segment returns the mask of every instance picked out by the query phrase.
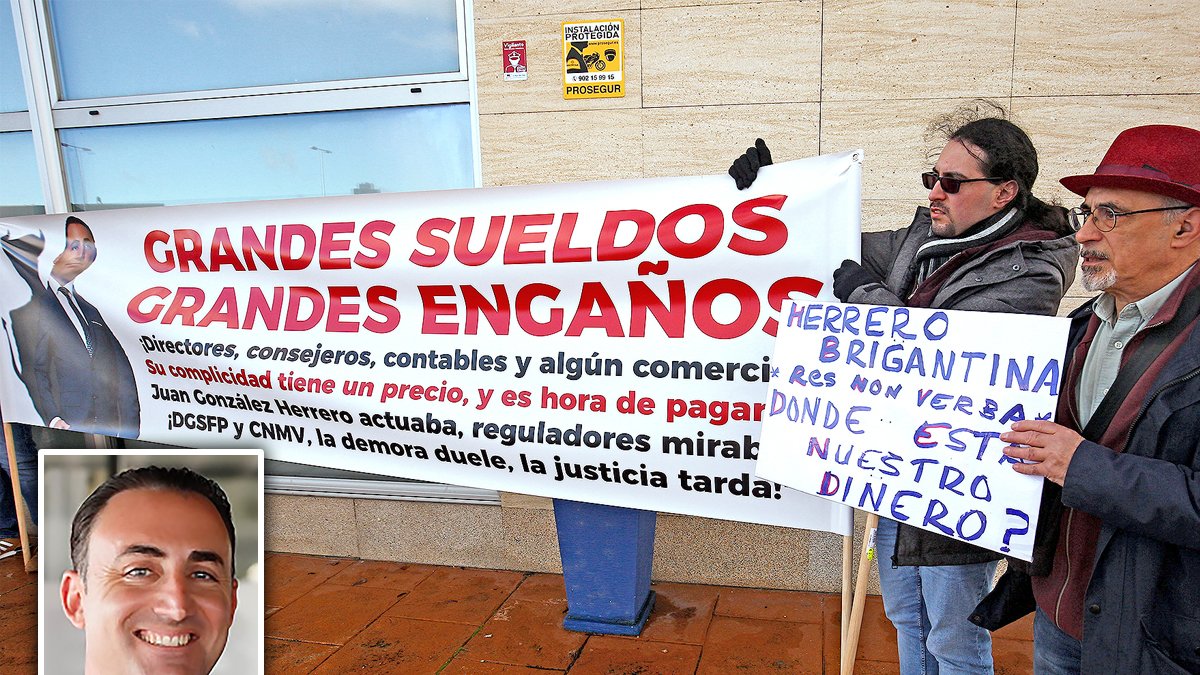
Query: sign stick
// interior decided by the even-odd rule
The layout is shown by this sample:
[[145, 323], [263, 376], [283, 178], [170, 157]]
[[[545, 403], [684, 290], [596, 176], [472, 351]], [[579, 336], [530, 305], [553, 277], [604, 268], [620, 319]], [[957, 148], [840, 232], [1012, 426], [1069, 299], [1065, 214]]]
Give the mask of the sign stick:
[[24, 497], [21, 490], [15, 453], [15, 443], [10, 423], [4, 422], [3, 427], [8, 463], [18, 521], [18, 525], [26, 573], [36, 571], [37, 567], [37, 562], [33, 555], [29, 532], [29, 526], [25, 505]]
[[845, 645], [847, 640], [852, 601], [852, 581], [853, 533], [843, 536], [842, 587], [841, 631], [840, 644]]
[[842, 653], [841, 671], [842, 675], [853, 675], [854, 663], [860, 634], [871, 562], [868, 552], [872, 538], [871, 533], [878, 525], [879, 516], [873, 513], [868, 513], [865, 524], [852, 610], [847, 641], [843, 644]]

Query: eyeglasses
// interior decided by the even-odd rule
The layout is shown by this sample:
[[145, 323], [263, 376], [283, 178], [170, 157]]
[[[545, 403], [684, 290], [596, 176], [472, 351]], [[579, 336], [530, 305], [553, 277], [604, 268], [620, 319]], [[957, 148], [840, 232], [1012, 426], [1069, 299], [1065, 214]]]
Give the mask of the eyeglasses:
[[1146, 209], [1124, 212], [1120, 212], [1108, 206], [1100, 206], [1093, 209], [1083, 206], [1073, 208], [1069, 211], [1072, 226], [1078, 232], [1091, 217], [1097, 229], [1103, 232], [1112, 231], [1116, 226], [1118, 217], [1146, 213], [1189, 209], [1185, 206], [1177, 206]]
[[943, 191], [948, 194], [954, 194], [958, 192], [962, 184], [966, 183], [984, 181], [994, 182], [1006, 180], [1005, 179], [996, 177], [974, 178], [965, 179], [939, 175], [937, 172], [929, 171], [921, 174], [922, 182], [923, 186], [931, 191], [936, 183], [940, 182]]

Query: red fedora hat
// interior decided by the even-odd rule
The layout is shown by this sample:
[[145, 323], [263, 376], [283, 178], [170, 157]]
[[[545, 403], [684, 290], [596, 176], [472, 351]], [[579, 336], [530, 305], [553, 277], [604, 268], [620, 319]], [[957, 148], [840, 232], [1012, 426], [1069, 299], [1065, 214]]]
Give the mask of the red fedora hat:
[[1105, 187], [1143, 191], [1175, 198], [1193, 205], [1200, 205], [1200, 131], [1185, 127], [1169, 125], [1148, 125], [1127, 129], [1119, 134], [1093, 174], [1064, 177], [1060, 182], [1074, 193], [1084, 197], [1091, 187]]

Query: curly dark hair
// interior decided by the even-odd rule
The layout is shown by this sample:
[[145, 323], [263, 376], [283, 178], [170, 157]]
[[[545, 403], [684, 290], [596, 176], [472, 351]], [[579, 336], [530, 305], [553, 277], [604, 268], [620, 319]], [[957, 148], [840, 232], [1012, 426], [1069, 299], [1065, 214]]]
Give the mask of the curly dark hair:
[[86, 581], [86, 569], [89, 537], [96, 519], [112, 497], [124, 491], [132, 489], [155, 489], [197, 494], [207, 499], [215, 508], [222, 519], [228, 534], [230, 546], [230, 569], [234, 571], [235, 533], [230, 504], [224, 491], [216, 482], [188, 468], [166, 468], [155, 466], [150, 466], [126, 470], [109, 478], [87, 497], [80, 506], [73, 519], [70, 540], [72, 565]]
[[1018, 192], [1010, 204], [1024, 211], [1030, 220], [1048, 223], [1058, 230], [1069, 232], [1064, 209], [1042, 201], [1031, 193], [1039, 172], [1038, 153], [1031, 140], [1024, 130], [1008, 119], [1006, 110], [997, 103], [981, 99], [963, 105], [931, 122], [926, 130], [929, 137], [941, 137], [942, 142], [957, 140], [978, 160], [983, 174], [1017, 182]]

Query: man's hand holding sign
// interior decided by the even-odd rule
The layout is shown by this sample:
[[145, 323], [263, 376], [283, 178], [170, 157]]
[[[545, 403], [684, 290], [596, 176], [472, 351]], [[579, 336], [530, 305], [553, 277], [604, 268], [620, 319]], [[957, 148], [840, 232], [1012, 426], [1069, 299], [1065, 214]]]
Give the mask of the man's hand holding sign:
[[1000, 439], [1013, 445], [1004, 448], [1004, 455], [1024, 461], [1012, 467], [1018, 472], [1027, 475], [1041, 476], [1059, 485], [1063, 485], [1071, 460], [1083, 437], [1070, 429], [1049, 421], [1027, 420], [1013, 423], [1011, 431], [1001, 434]]

